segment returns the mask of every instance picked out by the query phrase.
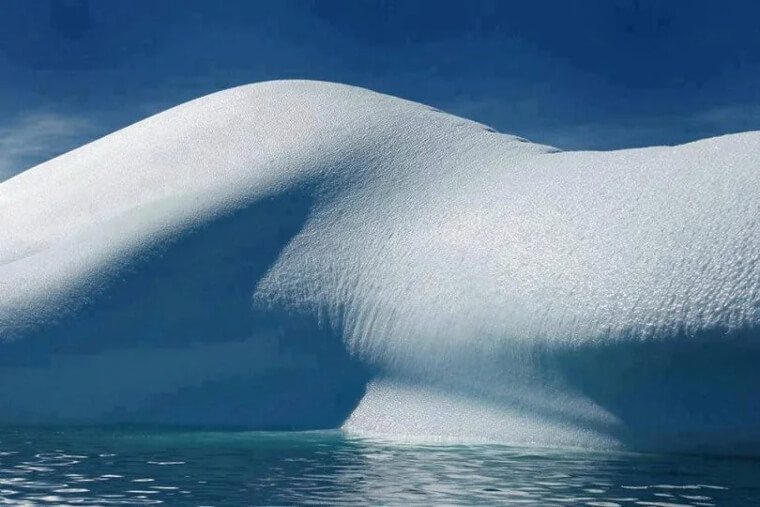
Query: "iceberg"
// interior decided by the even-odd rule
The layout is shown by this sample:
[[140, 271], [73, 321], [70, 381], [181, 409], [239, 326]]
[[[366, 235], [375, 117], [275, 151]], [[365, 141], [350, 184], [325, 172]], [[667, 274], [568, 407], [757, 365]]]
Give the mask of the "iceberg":
[[601, 152], [566, 152], [527, 141], [416, 103], [345, 85], [306, 81], [275, 81], [239, 87], [202, 97], [146, 119], [0, 183], [0, 424], [158, 424], [280, 430], [332, 428], [382, 438], [433, 441], [494, 441], [515, 444], [757, 453], [760, 449], [760, 132], [734, 134], [676, 146]]

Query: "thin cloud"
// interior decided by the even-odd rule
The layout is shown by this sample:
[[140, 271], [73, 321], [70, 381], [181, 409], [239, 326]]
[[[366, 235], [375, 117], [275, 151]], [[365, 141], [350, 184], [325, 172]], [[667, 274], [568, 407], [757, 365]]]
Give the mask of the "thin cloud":
[[89, 135], [93, 130], [93, 125], [89, 120], [79, 117], [74, 117], [52, 112], [36, 112], [19, 117], [14, 122], [0, 126], [0, 181], [6, 179], [35, 165], [67, 151], [89, 140]]

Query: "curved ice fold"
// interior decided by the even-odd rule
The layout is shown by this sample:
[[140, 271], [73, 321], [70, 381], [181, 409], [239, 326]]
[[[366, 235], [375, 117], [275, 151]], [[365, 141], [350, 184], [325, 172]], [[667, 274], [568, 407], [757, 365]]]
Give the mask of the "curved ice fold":
[[293, 81], [264, 83], [227, 90], [181, 105], [36, 167], [0, 185], [0, 422], [70, 423], [119, 422], [228, 425], [267, 428], [344, 427], [352, 431], [402, 437], [487, 439], [532, 444], [726, 449], [758, 449], [760, 429], [760, 133], [737, 134], [678, 146], [603, 152], [559, 152], [411, 102], [337, 84]]

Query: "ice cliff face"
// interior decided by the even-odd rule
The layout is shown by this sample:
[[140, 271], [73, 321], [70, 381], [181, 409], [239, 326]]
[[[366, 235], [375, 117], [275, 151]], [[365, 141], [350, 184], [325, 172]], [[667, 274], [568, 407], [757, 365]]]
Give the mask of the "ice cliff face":
[[338, 427], [395, 437], [497, 440], [516, 443], [736, 450], [760, 447], [760, 132], [732, 135], [684, 145], [609, 152], [559, 152], [414, 103], [343, 85], [297, 81], [254, 84], [210, 95], [166, 111], [0, 183], [0, 422], [90, 423], [125, 422], [284, 428]]

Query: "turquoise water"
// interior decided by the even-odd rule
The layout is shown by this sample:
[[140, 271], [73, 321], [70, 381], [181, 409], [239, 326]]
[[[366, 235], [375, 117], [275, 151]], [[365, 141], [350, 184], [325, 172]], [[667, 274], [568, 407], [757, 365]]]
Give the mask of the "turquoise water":
[[199, 505], [376, 504], [497, 504], [622, 506], [631, 505], [665, 506], [760, 505], [760, 460], [719, 457], [587, 452], [571, 450], [543, 450], [487, 445], [465, 446], [427, 446], [385, 443], [349, 437], [340, 432], [274, 433], [233, 433], [131, 429], [56, 429], [7, 428], [0, 430], [0, 504], [33, 505]]

